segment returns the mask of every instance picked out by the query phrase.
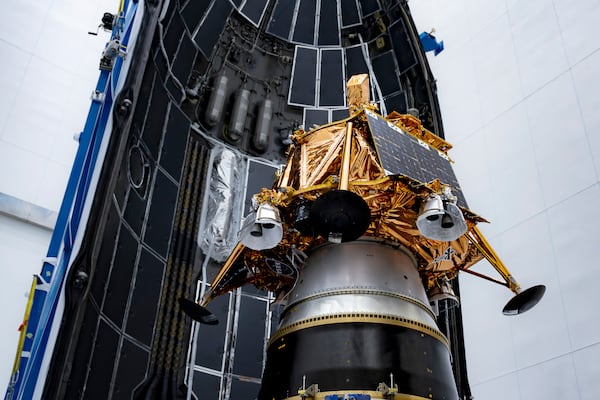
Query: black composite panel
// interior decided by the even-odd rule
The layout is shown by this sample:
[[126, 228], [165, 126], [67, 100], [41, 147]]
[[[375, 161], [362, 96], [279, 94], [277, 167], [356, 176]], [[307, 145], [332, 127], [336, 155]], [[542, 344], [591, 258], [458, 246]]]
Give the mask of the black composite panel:
[[314, 106], [316, 99], [316, 82], [317, 66], [318, 50], [314, 48], [310, 48], [297, 46], [295, 56], [291, 80], [290, 93], [288, 103], [309, 106]]

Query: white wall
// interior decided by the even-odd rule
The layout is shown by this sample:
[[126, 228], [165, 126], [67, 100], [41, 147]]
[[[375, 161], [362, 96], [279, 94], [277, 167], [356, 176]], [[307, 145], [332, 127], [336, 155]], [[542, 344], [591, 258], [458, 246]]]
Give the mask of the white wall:
[[[95, 31], [105, 11], [116, 13], [119, 0], [0, 0], [0, 148], [0, 195], [11, 200], [11, 208], [21, 200], [24, 209], [58, 211], [77, 146], [72, 136], [83, 129], [90, 103], [90, 96], [96, 85], [101, 52], [110, 35], [102, 30], [98, 36], [87, 35], [87, 31]], [[2, 274], [0, 322], [0, 393], [4, 396], [17, 346], [18, 336], [17, 330], [22, 320], [33, 273], [39, 273], [50, 239], [50, 231], [0, 214], [0, 270]]]
[[[537, 307], [522, 315], [510, 317], [501, 316], [501, 309], [511, 296], [507, 289], [465, 274], [461, 276], [462, 301], [470, 382], [476, 399], [589, 400], [600, 398], [600, 310], [596, 304], [597, 280], [600, 270], [597, 252], [600, 241], [600, 84], [600, 41], [600, 0], [411, 0], [410, 6], [420, 31], [436, 28], [438, 39], [444, 39], [445, 51], [436, 57], [428, 56], [437, 81], [446, 137], [455, 147], [450, 154], [456, 162], [455, 169], [471, 209], [490, 220], [482, 229], [507, 266], [525, 288], [540, 283], [547, 285], [547, 294]], [[493, 273], [490, 266], [482, 262], [476, 266], [476, 270]]]
[[1, 0], [3, 6], [0, 15], [0, 54], [2, 58], [0, 65], [0, 191], [51, 210], [55, 210], [59, 207], [77, 145], [72, 136], [82, 130], [90, 103], [90, 96], [95, 86], [99, 74], [98, 67], [101, 51], [110, 35], [102, 31], [98, 36], [87, 35], [87, 31], [95, 31], [104, 11], [117, 12], [117, 0], [25, 0], [15, 1]]
[[51, 234], [50, 230], [0, 214], [0, 253], [2, 257], [0, 261], [0, 276], [2, 276], [2, 286], [0, 292], [0, 318], [2, 322], [0, 329], [0, 384], [1, 396], [3, 396], [9, 381], [17, 348], [20, 333], [18, 329], [23, 321], [27, 301], [34, 274], [40, 273], [42, 260], [46, 253]]

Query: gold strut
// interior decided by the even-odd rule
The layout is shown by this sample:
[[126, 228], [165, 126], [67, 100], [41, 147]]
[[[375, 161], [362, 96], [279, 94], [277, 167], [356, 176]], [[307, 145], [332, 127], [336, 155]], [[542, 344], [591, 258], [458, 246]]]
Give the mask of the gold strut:
[[238, 242], [231, 254], [227, 259], [215, 278], [212, 283], [209, 291], [205, 293], [199, 304], [204, 307], [212, 300], [212, 296], [219, 283], [230, 269], [239, 256], [241, 255], [245, 247], [241, 242]]
[[344, 150], [342, 161], [342, 165], [340, 175], [339, 190], [348, 190], [349, 182], [350, 168], [350, 164], [352, 141], [352, 134], [353, 126], [352, 122], [347, 122], [346, 127], [345, 139], [344, 146], [343, 150]]
[[506, 282], [506, 286], [516, 294], [520, 294], [521, 290], [520, 286], [516, 280], [511, 274], [495, 251], [479, 229], [475, 225], [468, 233], [470, 240], [490, 263]]

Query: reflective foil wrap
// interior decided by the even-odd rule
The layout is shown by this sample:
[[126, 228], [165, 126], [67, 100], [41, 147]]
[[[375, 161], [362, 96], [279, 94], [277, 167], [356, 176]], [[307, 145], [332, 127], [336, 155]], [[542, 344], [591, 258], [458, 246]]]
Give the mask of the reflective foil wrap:
[[210, 253], [211, 257], [218, 261], [224, 261], [229, 255], [237, 242], [237, 234], [241, 217], [240, 213], [242, 198], [242, 194], [239, 189], [242, 185], [242, 175], [239, 171], [245, 171], [245, 162], [238, 154], [225, 148], [218, 148], [213, 151], [209, 189], [207, 193], [205, 212], [199, 235], [199, 245], [205, 254]]

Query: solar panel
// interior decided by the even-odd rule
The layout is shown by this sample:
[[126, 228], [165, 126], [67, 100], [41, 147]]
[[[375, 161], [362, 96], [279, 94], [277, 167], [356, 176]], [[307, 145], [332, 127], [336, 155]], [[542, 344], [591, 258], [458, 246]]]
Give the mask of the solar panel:
[[193, 67], [194, 60], [197, 55], [196, 48], [190, 36], [184, 34], [176, 54], [172, 66], [172, 73], [181, 81], [187, 81], [189, 75]]
[[[246, 378], [239, 378], [235, 377], [232, 381], [231, 388], [231, 396], [230, 398], [238, 400], [253, 400], [257, 399], [260, 389], [260, 384], [249, 380]], [[247, 335], [245, 333], [240, 337], [244, 337]], [[248, 358], [252, 359], [252, 357], [248, 357]], [[203, 393], [202, 391], [197, 393]], [[262, 346], [260, 349], [262, 350]]]
[[346, 76], [349, 77], [356, 75], [370, 72], [366, 63], [363, 51], [367, 52], [366, 45], [356, 45], [356, 46], [345, 47], [346, 71]]
[[348, 108], [341, 108], [339, 109], [335, 109], [331, 110], [331, 122], [333, 122], [345, 119], [349, 117], [349, 112]]
[[278, 0], [274, 8], [269, 25], [266, 32], [285, 40], [288, 40], [292, 24], [296, 2], [287, 0]]
[[307, 131], [311, 129], [315, 126], [318, 126], [326, 124], [329, 122], [329, 111], [326, 109], [314, 109], [304, 108], [304, 116], [303, 121], [304, 129]]
[[318, 33], [318, 37], [317, 42], [319, 46], [339, 46], [341, 41], [339, 24], [338, 19], [337, 0], [321, 0]]
[[205, 1], [189, 1], [181, 10], [181, 15], [185, 22], [186, 26], [190, 31], [190, 33], [195, 31], [196, 25], [199, 21], [202, 21], [202, 17], [208, 8], [211, 2]]
[[244, 217], [248, 214], [251, 209], [253, 196], [261, 191], [262, 188], [268, 188], [272, 187], [276, 176], [276, 167], [251, 160], [248, 162], [248, 171], [244, 204]]
[[268, 2], [268, 0], [246, 0], [240, 12], [249, 19], [254, 25], [258, 27], [263, 16]]
[[160, 302], [161, 289], [161, 285], [165, 268], [165, 262], [154, 255], [144, 247], [142, 247], [137, 271], [136, 272], [136, 284], [133, 289], [126, 328], [126, 332], [133, 337], [139, 340], [148, 346], [152, 345], [152, 334], [158, 310], [156, 305]]
[[382, 54], [372, 58], [372, 63], [373, 69], [383, 95], [383, 97], [401, 90], [401, 88], [398, 76], [399, 76], [395, 58], [393, 53], [391, 50]]
[[344, 0], [340, 2], [341, 11], [342, 17], [342, 25], [344, 28], [361, 24], [361, 19], [359, 13], [358, 6], [355, 0]]
[[163, 35], [163, 46], [169, 60], [172, 60], [175, 53], [176, 52], [182, 38], [185, 28], [184, 22], [181, 15], [176, 13], [173, 17], [166, 30]]
[[316, 7], [316, 0], [301, 0], [298, 10], [292, 41], [307, 44], [314, 45], [315, 16], [317, 12]]
[[232, 7], [230, 3], [226, 1], [215, 1], [199, 27], [194, 33], [194, 40], [206, 58], [210, 58], [221, 34], [226, 24], [228, 18], [232, 10]]
[[398, 93], [390, 95], [384, 99], [386, 109], [388, 113], [394, 111], [401, 113], [407, 113], [407, 107], [406, 92], [403, 91]]
[[320, 75], [319, 106], [345, 106], [345, 86], [344, 73], [343, 56], [342, 49], [321, 49]]
[[415, 53], [408, 35], [407, 30], [401, 18], [388, 27], [388, 29], [394, 51], [395, 52], [400, 73], [403, 73], [417, 64], [417, 59]]
[[362, 14], [363, 18], [374, 13], [377, 11], [381, 8], [378, 0], [359, 0]]
[[[262, 372], [265, 324], [264, 314], [266, 316], [268, 304], [267, 301], [248, 296], [240, 296], [240, 310], [238, 322], [238, 332], [244, 332], [236, 337], [236, 351], [249, 355], [246, 357], [239, 357], [234, 360], [233, 367], [233, 373], [248, 377], [253, 377], [259, 380]], [[249, 396], [247, 392], [245, 397], [239, 392], [233, 399], [239, 400], [243, 399], [254, 400], [255, 396]], [[255, 385], [254, 392], [258, 393], [259, 385]], [[259, 315], [263, 317], [259, 320], [256, 319]]]
[[381, 163], [388, 176], [400, 175], [409, 177], [423, 183], [431, 182], [436, 179], [451, 186], [453, 194], [458, 197], [458, 206], [468, 207], [450, 162], [447, 156], [414, 137], [404, 132], [399, 128], [378, 115], [366, 110], [367, 118]]
[[315, 48], [296, 46], [289, 96], [288, 103], [294, 105], [315, 106], [316, 88], [317, 60], [318, 58], [318, 50]]
[[[193, 386], [193, 391], [196, 393], [201, 393], [203, 400], [218, 400], [220, 397], [220, 384], [222, 379], [220, 375], [214, 375], [206, 373], [207, 372], [194, 371]], [[197, 340], [199, 342], [207, 341], [203, 336], [203, 340]]]

